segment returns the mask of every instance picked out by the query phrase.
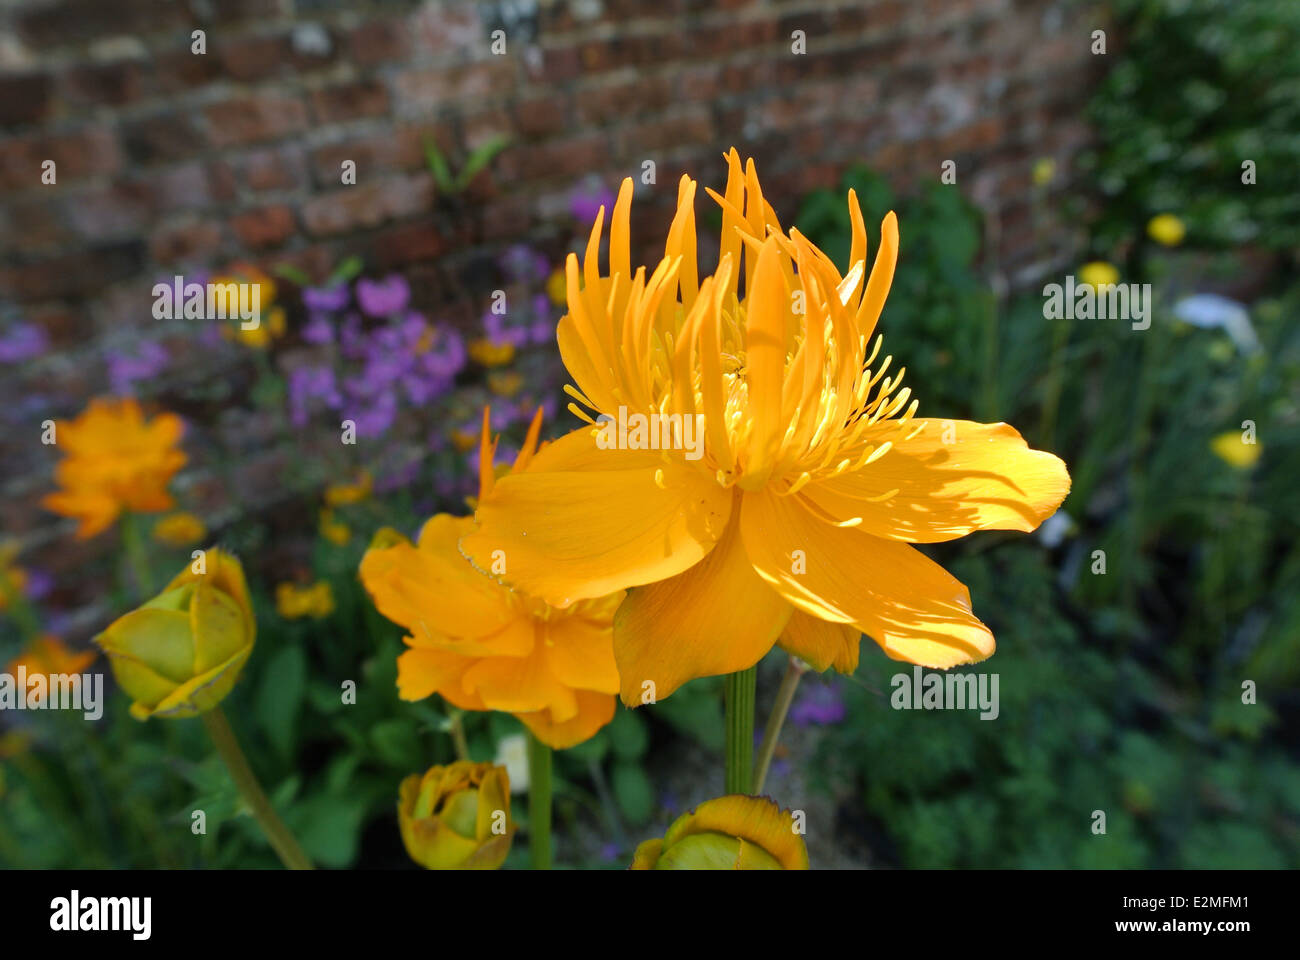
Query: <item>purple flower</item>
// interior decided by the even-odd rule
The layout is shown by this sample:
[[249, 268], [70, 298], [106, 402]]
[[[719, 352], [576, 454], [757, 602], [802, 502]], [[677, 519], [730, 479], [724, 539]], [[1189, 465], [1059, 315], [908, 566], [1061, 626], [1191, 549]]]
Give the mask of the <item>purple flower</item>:
[[393, 467], [389, 467], [379, 474], [375, 481], [375, 490], [379, 493], [386, 493], [405, 488], [411, 485], [417, 478], [421, 464], [421, 460], [413, 459]]
[[347, 415], [355, 422], [357, 437], [374, 438], [382, 436], [395, 422], [397, 410], [397, 401], [395, 391], [386, 390], [373, 397], [369, 403], [358, 408], [353, 407], [355, 411]]
[[39, 600], [47, 596], [54, 586], [54, 581], [50, 574], [43, 570], [27, 566], [24, 570], [26, 576], [23, 591], [28, 598], [35, 600]]
[[297, 427], [304, 427], [308, 421], [313, 401], [323, 401], [326, 406], [335, 410], [343, 403], [337, 388], [333, 370], [327, 366], [306, 366], [293, 369], [289, 378], [289, 399], [292, 423]]
[[302, 301], [309, 311], [330, 313], [341, 311], [349, 304], [349, 292], [346, 283], [341, 282], [327, 287], [307, 287], [302, 290]]
[[531, 284], [543, 281], [549, 275], [549, 262], [543, 254], [524, 244], [516, 244], [508, 248], [498, 261], [503, 272], [510, 282]]
[[14, 363], [41, 355], [48, 349], [48, 337], [44, 329], [34, 324], [19, 322], [11, 326], [0, 339], [0, 363]]
[[620, 858], [621, 849], [617, 843], [610, 841], [605, 843], [601, 846], [600, 853], [601, 859], [606, 862], [614, 862]]
[[389, 317], [405, 309], [410, 297], [410, 290], [407, 282], [400, 274], [392, 274], [382, 280], [373, 281], [364, 279], [358, 280], [356, 287], [357, 302], [363, 312], [369, 316], [377, 318]]
[[107, 356], [109, 379], [113, 392], [120, 396], [133, 394], [136, 382], [150, 379], [157, 376], [165, 369], [169, 359], [168, 351], [157, 341], [142, 341], [137, 347], [134, 355], [118, 351], [110, 351]]
[[845, 718], [846, 710], [838, 684], [833, 681], [829, 683], [806, 685], [790, 711], [790, 718], [792, 722], [801, 727], [813, 724], [824, 725], [837, 724]]
[[310, 317], [308, 322], [302, 329], [302, 337], [307, 343], [320, 344], [331, 343], [334, 338], [334, 327], [328, 315], [321, 313], [313, 313]]
[[597, 217], [600, 207], [604, 206], [607, 213], [612, 209], [615, 199], [613, 192], [598, 178], [593, 175], [586, 178], [572, 194], [570, 200], [570, 209], [574, 217], [582, 224], [591, 224]]

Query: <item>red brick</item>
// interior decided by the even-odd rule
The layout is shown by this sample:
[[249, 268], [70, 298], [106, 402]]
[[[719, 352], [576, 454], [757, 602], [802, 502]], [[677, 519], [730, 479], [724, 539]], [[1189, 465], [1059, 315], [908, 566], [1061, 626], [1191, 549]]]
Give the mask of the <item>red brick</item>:
[[204, 220], [175, 223], [156, 229], [150, 237], [149, 253], [152, 259], [162, 265], [209, 263], [217, 253], [222, 241], [222, 230], [218, 224]]
[[48, 74], [41, 73], [29, 73], [0, 77], [0, 125], [9, 126], [39, 122], [45, 119], [50, 111], [52, 82]]
[[[109, 128], [91, 127], [71, 133], [0, 140], [0, 190], [39, 188], [50, 190], [76, 179], [115, 172], [121, 166], [122, 156], [116, 137]], [[41, 184], [42, 162], [54, 159], [56, 166], [56, 185]]]
[[108, 284], [137, 274], [143, 264], [144, 245], [136, 240], [87, 250], [67, 253], [0, 270], [0, 292], [4, 292], [21, 302], [83, 296], [101, 291]]
[[348, 33], [347, 42], [351, 60], [359, 66], [369, 66], [397, 62], [406, 58], [410, 43], [410, 35], [404, 20], [369, 20]]
[[306, 159], [300, 147], [293, 146], [258, 148], [230, 161], [228, 165], [232, 175], [238, 184], [252, 191], [289, 190], [306, 186], [308, 179]]
[[371, 242], [372, 260], [377, 270], [390, 270], [413, 264], [430, 261], [442, 254], [446, 248], [446, 243], [434, 224], [426, 221], [401, 225], [386, 229], [377, 234]]
[[84, 106], [122, 106], [140, 98], [145, 88], [145, 74], [143, 66], [130, 60], [115, 63], [82, 65], [74, 69], [67, 75], [65, 96], [70, 102]]
[[240, 34], [228, 35], [214, 32], [209, 35], [208, 57], [216, 57], [221, 66], [222, 71], [228, 78], [243, 82], [251, 82], [261, 80], [287, 72], [293, 52], [289, 34], [261, 35]]
[[306, 110], [301, 99], [277, 94], [264, 94], [259, 96], [227, 101], [211, 105], [205, 111], [209, 142], [218, 147], [253, 143], [279, 138], [302, 132], [307, 126]]
[[376, 80], [366, 80], [329, 87], [314, 91], [312, 95], [313, 114], [316, 122], [326, 124], [346, 122], [360, 118], [385, 114], [388, 110], [388, 95], [384, 86]]
[[262, 249], [281, 245], [296, 232], [296, 224], [292, 209], [285, 205], [274, 205], [239, 214], [230, 221], [231, 230], [247, 246], [254, 249]]
[[127, 156], [135, 164], [145, 165], [188, 158], [196, 155], [203, 150], [203, 139], [194, 116], [190, 111], [176, 110], [151, 115], [123, 123], [122, 138]]
[[342, 234], [358, 229], [374, 227], [388, 221], [431, 211], [434, 193], [432, 178], [426, 174], [393, 176], [368, 184], [343, 187], [330, 193], [313, 197], [302, 207], [302, 219], [307, 232], [314, 236], [328, 236]]
[[487, 60], [458, 68], [423, 69], [411, 70], [398, 74], [393, 81], [399, 108], [408, 113], [430, 112], [444, 107], [451, 102], [461, 103], [504, 93], [513, 87], [515, 75], [514, 62], [508, 57], [491, 57]]

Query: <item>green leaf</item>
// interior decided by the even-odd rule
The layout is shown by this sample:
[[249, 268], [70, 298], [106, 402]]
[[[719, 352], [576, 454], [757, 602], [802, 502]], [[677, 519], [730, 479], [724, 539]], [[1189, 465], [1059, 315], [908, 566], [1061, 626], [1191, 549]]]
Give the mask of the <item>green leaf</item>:
[[495, 157], [511, 143], [509, 136], [503, 135], [496, 135], [475, 149], [468, 157], [464, 166], [456, 178], [454, 188], [456, 193], [464, 190], [477, 174], [489, 165]]
[[711, 750], [721, 751], [725, 745], [725, 730], [722, 704], [720, 698], [687, 691], [684, 687], [673, 696], [659, 702], [654, 707], [655, 715], [666, 720], [681, 733], [694, 739], [703, 746]]
[[446, 158], [439, 149], [433, 136], [423, 138], [426, 163], [440, 189], [449, 192], [454, 192], [454, 184]]
[[386, 763], [398, 769], [413, 769], [419, 765], [420, 753], [418, 738], [411, 724], [405, 720], [392, 719], [380, 722], [370, 730], [370, 739], [379, 757]]
[[332, 285], [344, 282], [349, 282], [360, 274], [364, 265], [361, 258], [354, 255], [345, 259], [334, 269], [329, 278], [328, 285]]
[[620, 809], [629, 822], [638, 826], [647, 823], [653, 814], [654, 804], [653, 788], [650, 780], [640, 766], [634, 763], [620, 761], [614, 765], [611, 780], [613, 792]]
[[649, 736], [645, 721], [635, 711], [617, 706], [613, 719], [606, 729], [615, 756], [621, 760], [637, 760], [645, 754], [649, 741]]
[[310, 277], [302, 270], [289, 264], [279, 264], [272, 269], [273, 274], [289, 281], [300, 287], [306, 287], [311, 285]]
[[360, 830], [366, 810], [365, 800], [358, 798], [321, 795], [307, 800], [296, 809], [297, 837], [308, 854], [318, 864], [329, 867], [347, 867], [356, 856]]
[[289, 645], [274, 653], [265, 667], [255, 703], [255, 714], [265, 735], [283, 757], [291, 756], [295, 743], [296, 723], [304, 701], [307, 667], [304, 653], [299, 646]]

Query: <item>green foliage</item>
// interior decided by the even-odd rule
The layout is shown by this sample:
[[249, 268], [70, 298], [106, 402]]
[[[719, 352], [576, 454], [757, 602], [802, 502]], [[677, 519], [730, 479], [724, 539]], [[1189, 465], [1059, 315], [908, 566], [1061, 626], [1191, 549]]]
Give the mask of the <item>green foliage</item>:
[[[1106, 197], [1095, 234], [1099, 250], [1141, 236], [1149, 216], [1172, 211], [1189, 225], [1189, 243], [1225, 247], [1251, 243], [1278, 250], [1300, 246], [1300, 5], [1288, 0], [1112, 0], [1109, 4], [1120, 41], [1107, 55], [1107, 72], [1088, 112], [1099, 147], [1084, 167]], [[1256, 183], [1242, 184], [1243, 160], [1255, 163]]]
[[[988, 722], [969, 711], [904, 711], [890, 708], [890, 678], [901, 670], [867, 645], [844, 723], [827, 732], [814, 767], [822, 785], [856, 782], [867, 821], [890, 838], [883, 858], [911, 867], [1300, 867], [1295, 745], [1277, 721], [1296, 708], [1294, 685], [1300, 670], [1300, 552], [1295, 477], [1300, 466], [1300, 332], [1285, 320], [1300, 310], [1300, 287], [1255, 303], [1250, 314], [1263, 349], [1243, 355], [1223, 331], [1190, 328], [1172, 318], [1170, 290], [1186, 283], [1176, 262], [1149, 265], [1157, 302], [1151, 329], [1135, 332], [1127, 321], [1047, 321], [1040, 296], [1028, 296], [999, 306], [975, 276], [972, 217], [949, 186], [900, 203], [901, 249], [898, 276], [878, 329], [921, 400], [921, 415], [1006, 420], [1068, 462], [1074, 486], [1065, 504], [1075, 530], [1053, 550], [1033, 536], [987, 533], [925, 549], [970, 587], [975, 611], [999, 638], [995, 657], [974, 669], [1000, 675], [1001, 714]], [[1231, 467], [1211, 453], [1212, 438], [1256, 421], [1264, 456], [1251, 472]], [[847, 254], [848, 217], [814, 194], [800, 217], [814, 241]], [[869, 223], [894, 201], [874, 178], [855, 172], [844, 183], [858, 188]], [[1106, 813], [1106, 835], [1091, 833], [1094, 810]], [[1259, 703], [1243, 703], [1243, 683], [1257, 684]], [[1106, 574], [1094, 574], [1096, 550], [1105, 550]], [[943, 247], [945, 229], [959, 238]]]

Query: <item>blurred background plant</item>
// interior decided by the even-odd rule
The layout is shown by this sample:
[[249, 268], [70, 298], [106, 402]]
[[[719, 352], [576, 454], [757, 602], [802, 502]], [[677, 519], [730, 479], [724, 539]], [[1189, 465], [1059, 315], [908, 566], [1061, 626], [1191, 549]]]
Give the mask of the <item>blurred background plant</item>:
[[[843, 192], [855, 188], [870, 225], [895, 207], [903, 236], [897, 276], [879, 329], [930, 416], [1007, 421], [1069, 463], [1075, 486], [1062, 511], [1033, 536], [986, 533], [929, 551], [965, 583], [1000, 643], [995, 658], [975, 669], [1000, 675], [1000, 716], [891, 709], [893, 665], [868, 640], [854, 677], [804, 677], [767, 789], [780, 802], [806, 795], [826, 810], [808, 839], [814, 865], [933, 867], [1300, 867], [1300, 536], [1300, 336], [1295, 224], [1300, 185], [1296, 84], [1300, 77], [1300, 8], [1289, 2], [1112, 0], [1116, 59], [1091, 101], [1096, 147], [1079, 161], [1093, 192], [1051, 195], [1062, 162], [1045, 157], [1034, 164], [1034, 205], [1059, 204], [1090, 226], [1083, 237], [1033, 217], [1036, 245], [1077, 260], [1037, 284], [1100, 273], [1154, 287], [1150, 329], [1121, 320], [1046, 320], [1039, 288], [1009, 293], [988, 248], [987, 226], [959, 186], [934, 183], [900, 195], [864, 166], [849, 170], [836, 188], [771, 202], [841, 265], [850, 247]], [[246, 376], [201, 382], [170, 376], [166, 346], [145, 341], [109, 358], [112, 389], [187, 417], [186, 450], [203, 449], [218, 469], [257, 437], [275, 437], [282, 494], [272, 512], [245, 514], [233, 478], [227, 478], [227, 509], [201, 517], [180, 511], [158, 519], [145, 562], [159, 576], [209, 541], [238, 553], [251, 573], [259, 628], [256, 650], [225, 707], [260, 779], [312, 858], [323, 866], [410, 867], [396, 827], [396, 787], [404, 776], [455, 759], [452, 731], [463, 727], [471, 760], [506, 763], [515, 793], [527, 788], [521, 724], [504, 714], [456, 714], [440, 702], [401, 703], [394, 687], [401, 634], [368, 603], [355, 572], [373, 531], [387, 524], [411, 535], [437, 509], [463, 514], [476, 470], [477, 418], [487, 402], [508, 449], [541, 403], [550, 437], [569, 428], [552, 330], [563, 305], [554, 280], [559, 257], [524, 245], [500, 247], [493, 268], [507, 307], [467, 330], [413, 310], [403, 276], [374, 276], [354, 257], [319, 277], [277, 263], [223, 270], [262, 283], [280, 318], [253, 342], [211, 329], [208, 349], [237, 352]], [[136, 723], [112, 694], [97, 725], [57, 712], [0, 716], [0, 864], [30, 867], [274, 866], [274, 859], [196, 723]], [[636, 844], [721, 788], [721, 682], [705, 679], [647, 710], [623, 711], [591, 741], [556, 755], [556, 833], [560, 866], [625, 867]], [[0, 663], [71, 627], [50, 599], [49, 577], [0, 549]], [[455, 166], [430, 142], [426, 160], [447, 197], [437, 216], [474, 215], [469, 179], [489, 166], [501, 144], [491, 141]], [[100, 565], [83, 572], [106, 583], [105, 608], [120, 612], [142, 599], [137, 577]], [[611, 185], [590, 177], [573, 194], [573, 221], [584, 232]], [[3, 363], [42, 351], [39, 328], [14, 326], [0, 343]], [[760, 665], [760, 718], [784, 666], [777, 655]], [[1258, 183], [1242, 184], [1241, 159], [1256, 161]], [[191, 835], [193, 810], [206, 811], [207, 835]], [[516, 843], [505, 866], [526, 865], [527, 844]], [[348, 420], [366, 444], [339, 443]], [[1090, 831], [1097, 809], [1107, 813], [1106, 835]], [[515, 803], [514, 819], [527, 834], [527, 804]], [[1242, 703], [1244, 682], [1256, 684], [1257, 704]]]

